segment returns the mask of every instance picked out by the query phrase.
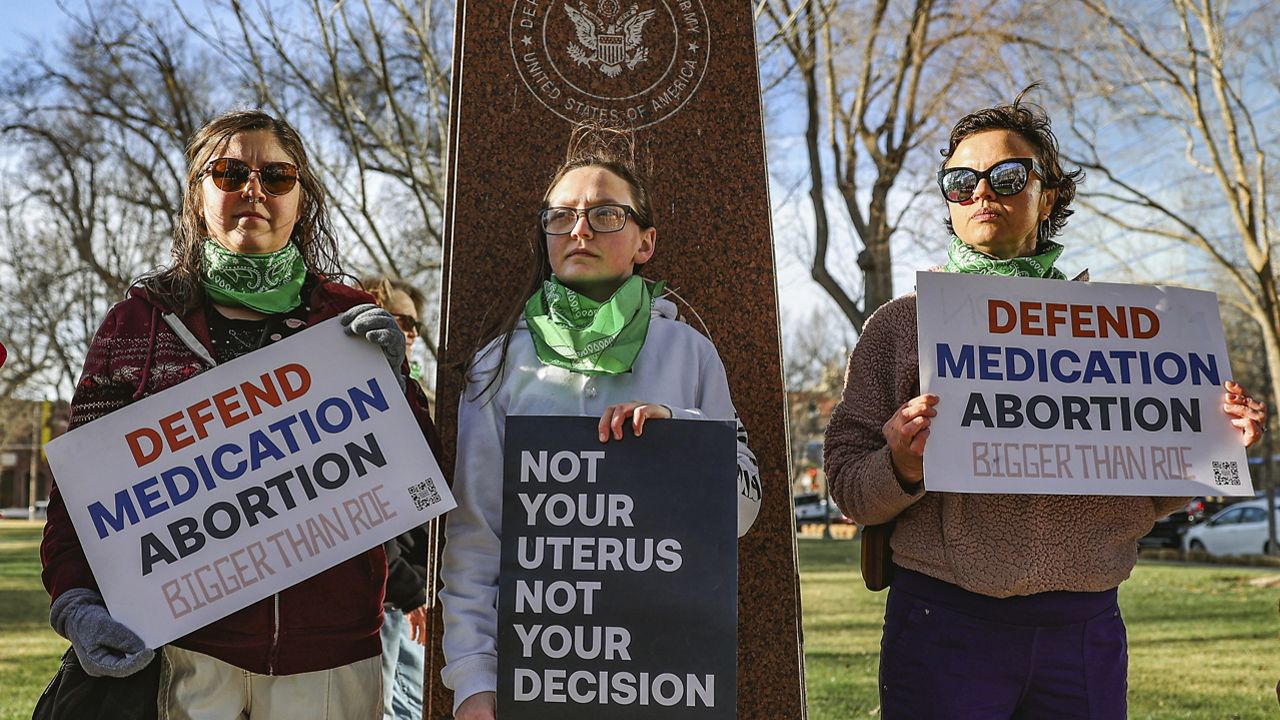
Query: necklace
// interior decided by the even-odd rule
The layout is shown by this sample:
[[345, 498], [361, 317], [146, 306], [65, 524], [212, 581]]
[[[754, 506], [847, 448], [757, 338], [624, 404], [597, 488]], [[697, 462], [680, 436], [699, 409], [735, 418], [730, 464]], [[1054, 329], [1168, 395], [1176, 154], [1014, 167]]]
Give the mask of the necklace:
[[254, 320], [238, 320], [224, 317], [214, 309], [211, 317], [210, 332], [215, 356], [219, 363], [226, 362], [259, 349], [264, 343], [271, 326], [270, 317]]

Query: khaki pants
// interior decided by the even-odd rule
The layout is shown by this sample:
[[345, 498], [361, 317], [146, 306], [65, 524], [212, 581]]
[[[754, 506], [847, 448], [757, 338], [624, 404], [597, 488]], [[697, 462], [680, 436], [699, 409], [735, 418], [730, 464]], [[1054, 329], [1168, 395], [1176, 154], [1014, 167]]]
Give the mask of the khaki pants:
[[380, 720], [383, 711], [381, 658], [377, 656], [329, 670], [280, 676], [262, 675], [244, 670], [206, 655], [167, 645], [163, 650], [163, 662], [158, 700], [159, 720]]

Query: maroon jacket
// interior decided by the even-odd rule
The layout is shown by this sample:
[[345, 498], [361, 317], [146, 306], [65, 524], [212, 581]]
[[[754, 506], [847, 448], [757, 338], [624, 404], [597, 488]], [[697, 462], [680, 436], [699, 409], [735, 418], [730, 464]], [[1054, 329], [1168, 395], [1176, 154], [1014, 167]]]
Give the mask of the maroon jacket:
[[[385, 551], [379, 546], [198, 630], [171, 643], [259, 674], [285, 675], [334, 668], [379, 654], [384, 587], [387, 573]], [[71, 403], [70, 429], [99, 418], [142, 398], [165, 390], [209, 368], [207, 364], [191, 351], [161, 318], [168, 310], [136, 286], [128, 299], [112, 307], [94, 337]], [[53, 599], [72, 587], [98, 589], [56, 484], [51, 493], [41, 550], [43, 583]], [[352, 306], [373, 301], [367, 293], [338, 284], [309, 278], [304, 290], [307, 326], [334, 317]], [[417, 384], [409, 382], [408, 399], [421, 428], [435, 450], [439, 443], [428, 415], [426, 398]], [[202, 309], [182, 317], [183, 323], [212, 355], [208, 324]]]

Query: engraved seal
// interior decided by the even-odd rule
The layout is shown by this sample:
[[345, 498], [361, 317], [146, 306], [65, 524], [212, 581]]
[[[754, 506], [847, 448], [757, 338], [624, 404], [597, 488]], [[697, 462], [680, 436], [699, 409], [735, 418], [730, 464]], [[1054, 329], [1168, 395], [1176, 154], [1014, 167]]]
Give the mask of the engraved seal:
[[589, 119], [641, 128], [661, 122], [680, 110], [697, 93], [710, 57], [710, 29], [701, 0], [514, 0], [510, 25], [510, 48], [517, 71], [527, 89], [553, 113], [571, 122]]

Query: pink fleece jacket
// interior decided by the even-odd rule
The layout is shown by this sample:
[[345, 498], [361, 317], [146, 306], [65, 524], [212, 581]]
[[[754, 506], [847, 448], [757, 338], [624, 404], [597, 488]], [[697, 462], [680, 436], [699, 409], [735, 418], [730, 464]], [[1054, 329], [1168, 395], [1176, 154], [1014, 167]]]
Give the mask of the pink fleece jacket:
[[914, 495], [904, 492], [894, 474], [882, 428], [890, 415], [909, 399], [920, 394], [915, 293], [888, 302], [870, 317], [850, 359], [842, 398], [833, 413], [825, 438], [824, 463], [833, 498], [846, 514], [860, 524], [878, 524], [898, 520], [891, 541], [895, 564], [985, 595], [1005, 597], [1052, 591], [1101, 591], [1115, 587], [1128, 577], [1137, 559], [1137, 540], [1152, 528], [1154, 521], [1184, 504], [1187, 498], [1145, 497], [930, 493], [927, 478]]

